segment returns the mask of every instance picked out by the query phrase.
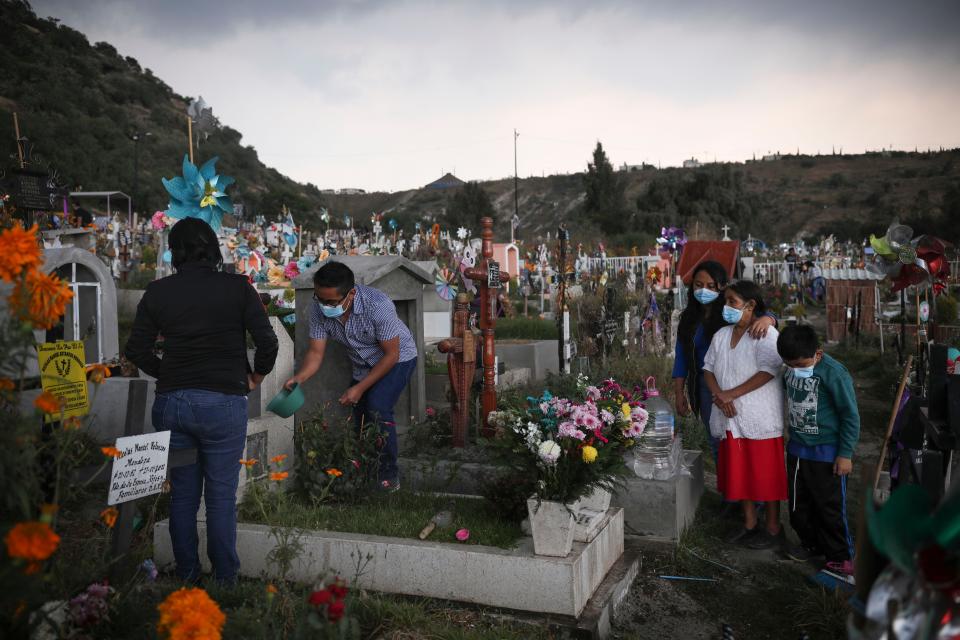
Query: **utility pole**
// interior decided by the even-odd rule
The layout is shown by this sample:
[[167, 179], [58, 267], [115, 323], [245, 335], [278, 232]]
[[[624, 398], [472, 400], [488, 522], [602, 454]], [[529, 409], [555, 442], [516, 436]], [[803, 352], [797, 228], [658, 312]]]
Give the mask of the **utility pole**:
[[515, 224], [518, 219], [519, 221], [518, 196], [518, 175], [517, 152], [517, 139], [519, 135], [516, 129], [514, 129], [514, 149], [515, 171], [515, 181], [514, 179], [515, 187], [514, 197], [515, 203], [515, 213], [514, 220], [511, 221], [511, 233], [510, 240], [513, 244], [515, 240]]

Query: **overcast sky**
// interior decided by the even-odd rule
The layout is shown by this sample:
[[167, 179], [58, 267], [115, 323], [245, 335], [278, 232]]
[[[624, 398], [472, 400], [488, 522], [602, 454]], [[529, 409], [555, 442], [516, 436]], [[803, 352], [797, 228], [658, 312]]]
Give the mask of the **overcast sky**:
[[38, 15], [51, 15], [84, 32], [92, 42], [106, 40], [137, 60], [185, 96], [202, 96], [222, 122], [240, 131], [265, 163], [298, 180], [329, 188], [404, 189], [420, 186], [451, 170], [464, 179], [498, 178], [513, 175], [513, 129], [517, 128], [520, 176], [582, 171], [597, 140], [602, 141], [613, 163], [678, 165], [685, 158], [740, 161], [770, 152], [828, 152], [835, 146], [849, 153], [891, 146], [902, 149], [960, 146], [960, 2], [914, 0], [666, 2], [552, 0], [323, 2], [302, 0], [32, 0]]

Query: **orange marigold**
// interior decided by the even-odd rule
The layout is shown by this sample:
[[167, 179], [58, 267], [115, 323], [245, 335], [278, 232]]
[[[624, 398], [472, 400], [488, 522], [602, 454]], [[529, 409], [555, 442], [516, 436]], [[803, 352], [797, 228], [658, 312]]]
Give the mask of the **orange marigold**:
[[238, 462], [242, 465], [249, 468], [256, 464], [259, 461], [256, 459], [250, 458], [252, 459], [242, 459]]
[[8, 378], [0, 378], [0, 391], [5, 392], [14, 390], [16, 386], [12, 380]]
[[105, 378], [109, 378], [111, 375], [110, 368], [102, 364], [97, 363], [87, 366], [86, 371], [89, 380], [97, 384], [101, 383]]
[[8, 533], [4, 539], [9, 557], [27, 561], [25, 573], [30, 574], [37, 572], [40, 568], [40, 563], [50, 557], [58, 548], [60, 541], [60, 536], [55, 533], [47, 522], [35, 521], [17, 523]]
[[29, 322], [37, 328], [49, 329], [56, 325], [65, 312], [66, 307], [73, 297], [73, 292], [69, 285], [53, 275], [44, 273], [32, 268], [23, 279], [18, 280], [8, 299], [11, 309], [22, 319]]
[[336, 478], [341, 476], [344, 474], [338, 469], [334, 468], [326, 469], [326, 473], [332, 477]]
[[184, 587], [172, 593], [158, 606], [159, 618], [157, 629], [160, 636], [169, 640], [219, 640], [226, 618], [215, 601], [202, 589]]
[[109, 456], [115, 458], [119, 458], [122, 456], [122, 452], [116, 448], [112, 446], [107, 446], [105, 447], [101, 447], [101, 451], [105, 456]]
[[48, 391], [43, 391], [38, 397], [34, 399], [34, 406], [45, 414], [55, 414], [60, 413], [62, 405], [62, 400]]
[[270, 475], [270, 480], [279, 482], [288, 478], [288, 472], [272, 472]]
[[101, 511], [100, 516], [101, 519], [107, 527], [112, 529], [115, 526], [119, 513], [115, 507], [111, 506]]
[[285, 454], [280, 454], [271, 458], [271, 463], [277, 464], [281, 464], [287, 457], [287, 455]]
[[62, 424], [65, 430], [74, 430], [79, 429], [82, 425], [82, 419], [78, 416], [72, 416], [65, 419]]
[[42, 256], [37, 239], [38, 226], [34, 225], [29, 229], [24, 229], [20, 224], [0, 232], [0, 279], [11, 283], [24, 271], [33, 270], [41, 264]]
[[271, 595], [278, 593], [278, 590], [276, 586], [272, 584], [268, 584], [266, 588], [267, 593]]

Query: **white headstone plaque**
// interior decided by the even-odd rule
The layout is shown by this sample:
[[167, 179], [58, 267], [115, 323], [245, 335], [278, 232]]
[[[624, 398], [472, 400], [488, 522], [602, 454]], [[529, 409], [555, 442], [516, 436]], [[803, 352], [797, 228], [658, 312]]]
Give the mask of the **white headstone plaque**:
[[166, 478], [170, 437], [170, 431], [162, 431], [154, 433], [118, 438], [115, 445], [122, 455], [114, 460], [112, 470], [108, 498], [108, 505], [114, 505], [161, 492]]

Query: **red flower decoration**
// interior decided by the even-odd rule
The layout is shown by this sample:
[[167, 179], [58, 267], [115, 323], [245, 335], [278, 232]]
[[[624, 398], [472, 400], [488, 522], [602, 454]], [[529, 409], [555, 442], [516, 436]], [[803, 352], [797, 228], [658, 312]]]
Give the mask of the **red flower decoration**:
[[321, 590], [312, 592], [308, 600], [311, 605], [319, 607], [330, 603], [332, 599], [332, 595], [329, 589], [326, 588]]
[[327, 617], [332, 622], [337, 622], [342, 618], [345, 612], [345, 604], [343, 600], [337, 600], [329, 605], [327, 611]]

